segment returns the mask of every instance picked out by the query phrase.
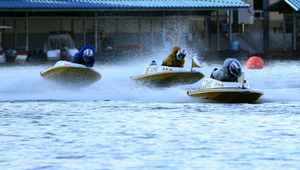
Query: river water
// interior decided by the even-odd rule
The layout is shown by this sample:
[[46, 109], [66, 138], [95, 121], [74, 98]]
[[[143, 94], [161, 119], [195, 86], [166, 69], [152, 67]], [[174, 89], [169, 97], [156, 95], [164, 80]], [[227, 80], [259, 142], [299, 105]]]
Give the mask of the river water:
[[[151, 169], [173, 170], [190, 169], [234, 169], [241, 170], [268, 169], [272, 170], [293, 169], [300, 169], [300, 86], [299, 82], [300, 74], [300, 61], [282, 61], [266, 62], [264, 69], [256, 70], [249, 70], [244, 66], [245, 77], [251, 84], [252, 89], [263, 91], [264, 95], [255, 103], [234, 104], [218, 103], [192, 98], [186, 95], [187, 88], [200, 87], [202, 81], [190, 85], [168, 88], [147, 88], [133, 82], [129, 77], [141, 74], [145, 66], [149, 64], [151, 60], [136, 62], [120, 62], [113, 64], [96, 63], [94, 69], [102, 74], [101, 80], [91, 86], [80, 89], [71, 89], [59, 86], [45, 80], [40, 76], [40, 72], [51, 67], [53, 63], [41, 64], [21, 64], [1, 65], [0, 74], [0, 154], [0, 169], [7, 170], [30, 170], [34, 169], [65, 170], [109, 170], [128, 169], [132, 170]], [[222, 62], [206, 62], [200, 70], [208, 77], [213, 68], [220, 67]]]

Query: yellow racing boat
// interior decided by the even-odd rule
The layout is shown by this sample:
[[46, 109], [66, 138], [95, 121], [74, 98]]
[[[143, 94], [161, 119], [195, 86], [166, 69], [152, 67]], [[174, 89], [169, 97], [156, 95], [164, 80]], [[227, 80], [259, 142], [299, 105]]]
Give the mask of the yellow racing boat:
[[[263, 92], [259, 91], [253, 90], [250, 88], [250, 84], [245, 81], [242, 75], [242, 79], [237, 82], [224, 82], [209, 78], [203, 80], [202, 87], [198, 89], [187, 91], [187, 95], [192, 97], [196, 97], [204, 99], [209, 99], [213, 101], [227, 103], [251, 103], [257, 101], [263, 94]], [[247, 85], [249, 87], [244, 87]]]
[[193, 67], [189, 70], [179, 67], [173, 67], [163, 66], [151, 65], [147, 67], [146, 68], [142, 75], [134, 76], [131, 77], [131, 79], [144, 84], [152, 86], [161, 87], [167, 87], [181, 85], [192, 84], [197, 82], [204, 77], [204, 75]]
[[40, 71], [41, 76], [45, 79], [50, 80], [56, 83], [64, 85], [68, 85], [76, 87], [81, 87], [90, 85], [100, 80], [101, 76], [102, 75], [93, 69], [80, 64], [74, 63], [67, 61], [59, 61], [55, 63], [54, 67], [45, 70], [41, 72]]

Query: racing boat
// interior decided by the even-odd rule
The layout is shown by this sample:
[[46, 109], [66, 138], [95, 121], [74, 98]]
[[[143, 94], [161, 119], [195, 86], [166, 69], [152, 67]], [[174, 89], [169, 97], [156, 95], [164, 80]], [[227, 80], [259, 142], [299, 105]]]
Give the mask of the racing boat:
[[41, 72], [40, 73], [43, 78], [57, 83], [63, 85], [69, 85], [75, 87], [81, 87], [90, 85], [96, 82], [101, 79], [101, 74], [96, 71], [93, 69], [80, 64], [74, 63], [67, 61], [57, 61], [53, 67], [48, 69]]
[[245, 80], [244, 79], [244, 75], [242, 75], [237, 82], [224, 82], [209, 78], [204, 79], [202, 83], [202, 87], [199, 89], [187, 91], [187, 95], [192, 97], [196, 97], [205, 99], [209, 99], [217, 102], [230, 103], [250, 103], [254, 102], [260, 98], [263, 94], [264, 93], [260, 91], [252, 90], [250, 87], [250, 83]]
[[131, 77], [131, 79], [144, 84], [152, 86], [161, 87], [166, 87], [175, 86], [179, 85], [192, 84], [197, 82], [205, 76], [200, 72], [195, 70], [194, 66], [189, 70], [179, 67], [158, 66], [157, 65], [154, 60], [152, 62], [144, 71], [142, 75], [134, 76]]

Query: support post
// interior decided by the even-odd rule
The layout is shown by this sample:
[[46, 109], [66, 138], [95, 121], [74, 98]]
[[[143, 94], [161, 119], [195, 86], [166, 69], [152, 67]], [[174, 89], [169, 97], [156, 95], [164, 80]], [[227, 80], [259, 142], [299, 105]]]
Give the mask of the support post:
[[98, 24], [97, 20], [98, 22], [97, 18], [97, 14], [95, 11], [95, 16], [94, 21], [95, 29], [94, 27], [95, 31], [94, 29], [95, 37], [95, 45], [94, 43], [95, 47], [95, 52], [98, 52], [98, 40], [97, 42], [98, 38]]
[[[263, 11], [263, 49], [266, 50], [264, 49], [269, 49], [270, 47], [269, 42], [270, 38], [269, 31], [269, 12], [267, 11]], [[267, 8], [269, 5], [269, 0], [264, 0], [263, 3], [263, 9]]]
[[29, 30], [28, 25], [29, 25], [28, 22], [28, 12], [26, 12], [26, 24], [25, 22], [26, 31], [25, 29], [26, 35], [26, 47], [25, 45], [26, 49], [25, 49], [28, 53], [29, 47], [28, 48], [29, 45], [29, 33], [28, 28]]
[[293, 38], [292, 37], [293, 41], [292, 40], [293, 43], [293, 49], [296, 50], [297, 49], [296, 44], [297, 39], [296, 30], [296, 22], [295, 9], [293, 12], [293, 28], [292, 32]]

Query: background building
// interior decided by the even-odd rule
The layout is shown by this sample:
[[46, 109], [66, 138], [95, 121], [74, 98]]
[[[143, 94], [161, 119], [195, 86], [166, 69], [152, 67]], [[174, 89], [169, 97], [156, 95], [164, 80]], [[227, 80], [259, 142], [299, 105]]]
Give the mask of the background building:
[[[194, 53], [198, 53], [204, 56], [217, 56], [232, 51], [232, 42], [238, 42], [238, 51], [237, 55], [243, 55], [247, 56], [264, 50], [263, 25], [264, 16], [263, 15], [264, 1], [256, 0], [239, 0], [217, 1], [213, 0], [183, 1], [178, 0], [170, 1], [133, 1], [117, 1], [113, 0], [109, 1], [103, 0], [96, 1], [86, 0], [82, 1], [76, 0], [68, 0], [64, 1], [54, 0], [41, 1], [35, 0], [0, 0], [0, 25], [9, 26], [13, 28], [2, 30], [3, 35], [1, 45], [5, 49], [11, 47], [15, 48], [19, 51], [45, 50], [45, 44], [49, 33], [67, 32], [74, 38], [76, 48], [80, 49], [82, 46], [87, 44], [92, 45], [96, 48], [98, 57], [121, 56], [131, 56], [151, 54], [155, 49], [163, 52], [170, 51], [171, 47], [176, 45], [185, 47]], [[277, 36], [270, 36], [269, 48], [280, 49], [284, 43], [288, 47], [290, 43], [288, 37], [285, 42], [276, 40], [283, 38], [282, 31], [283, 25], [283, 14], [276, 12], [270, 12], [268, 32]], [[270, 4], [278, 1], [270, 0]], [[285, 32], [289, 32], [288, 25]], [[241, 50], [243, 54], [239, 53]]]

